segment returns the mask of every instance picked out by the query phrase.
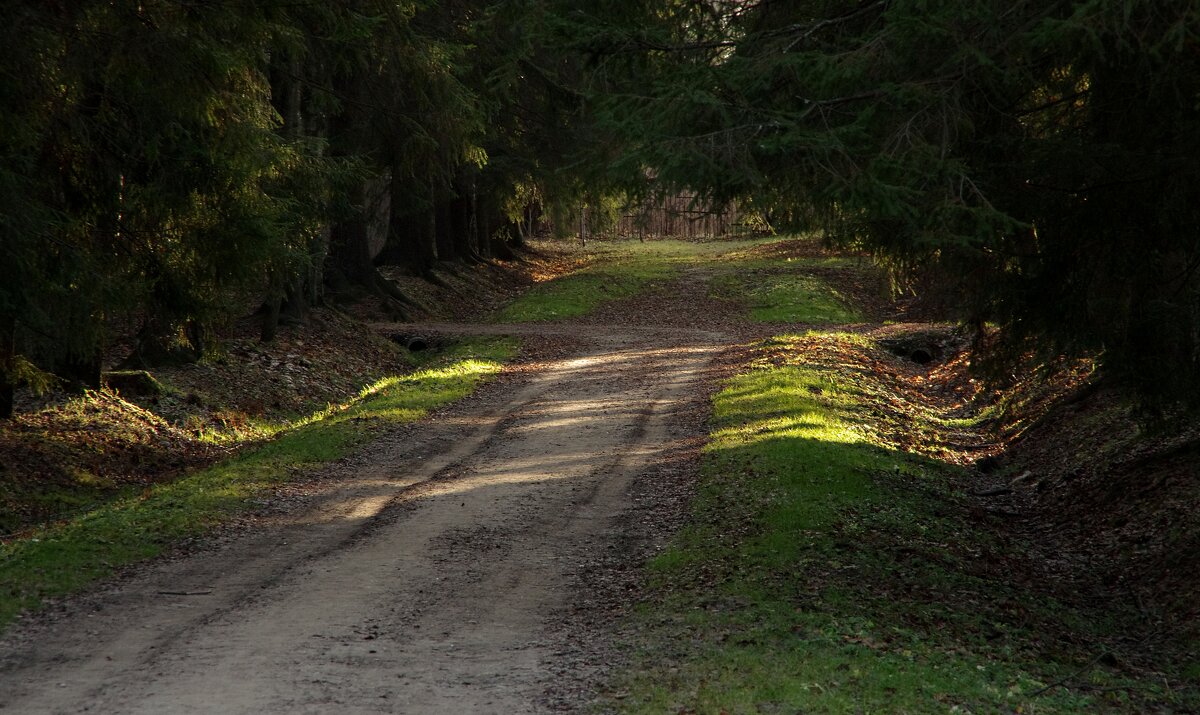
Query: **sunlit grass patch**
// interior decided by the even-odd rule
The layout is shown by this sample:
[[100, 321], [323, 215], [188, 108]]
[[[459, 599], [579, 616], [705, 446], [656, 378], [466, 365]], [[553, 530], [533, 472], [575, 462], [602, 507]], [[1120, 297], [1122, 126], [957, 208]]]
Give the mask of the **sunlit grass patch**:
[[817, 257], [785, 257], [765, 258], [757, 256], [753, 251], [735, 251], [723, 256], [724, 260], [734, 264], [741, 270], [757, 270], [792, 269], [798, 271], [817, 269], [834, 269], [861, 270], [868, 265], [863, 258], [832, 255]]
[[[1166, 678], [1095, 658], [1116, 641], [1137, 616], [1115, 608], [1100, 610], [1066, 604], [1017, 577], [1024, 555], [1021, 545], [1000, 538], [955, 494], [953, 467], [899, 449], [875, 427], [877, 415], [893, 408], [852, 355], [873, 349], [865, 337], [810, 334], [771, 340], [750, 370], [730, 380], [714, 400], [713, 426], [690, 522], [668, 550], [649, 564], [652, 598], [634, 616], [631, 665], [612, 687], [622, 695], [604, 706], [633, 713], [691, 712], [920, 713], [928, 712], [1039, 713], [1191, 711], [1199, 704], [1195, 690], [1171, 689], [1181, 674]], [[786, 354], [806, 350], [793, 362]]]
[[71, 593], [113, 573], [117, 567], [156, 555], [169, 546], [250, 508], [253, 500], [295, 475], [341, 457], [385, 428], [421, 418], [433, 409], [466, 396], [481, 383], [496, 374], [517, 349], [512, 339], [492, 339], [461, 344], [416, 373], [383, 379], [364, 389], [357, 398], [299, 419], [258, 448], [175, 481], [150, 487], [139, 493], [66, 521], [0, 544], [0, 625], [6, 624], [21, 610], [37, 606], [44, 598]]
[[701, 260], [739, 258], [758, 247], [781, 242], [781, 238], [773, 236], [761, 236], [746, 238], [711, 238], [703, 240], [665, 239], [653, 239], [642, 241], [628, 239], [608, 240], [589, 243], [588, 249], [596, 253], [598, 257], [623, 258], [639, 258], [649, 256], [688, 261], [697, 259]]
[[631, 297], [674, 278], [685, 268], [718, 265], [745, 250], [777, 239], [758, 239], [697, 241], [661, 240], [642, 242], [627, 240], [594, 242], [588, 245], [589, 265], [575, 272], [535, 286], [496, 314], [495, 319], [502, 322], [524, 322], [549, 321], [586, 315], [606, 302]]
[[586, 315], [607, 301], [627, 298], [674, 278], [683, 270], [698, 269], [712, 273], [717, 295], [744, 300], [752, 309], [753, 318], [764, 322], [848, 323], [861, 319], [844, 298], [817, 277], [802, 273], [806, 270], [859, 270], [861, 260], [823, 254], [798, 258], [773, 254], [798, 245], [808, 252], [816, 239], [762, 237], [750, 239], [719, 239], [703, 241], [657, 240], [642, 242], [626, 240], [589, 243], [588, 265], [577, 271], [536, 286], [497, 313], [495, 320], [510, 322], [547, 321]]
[[676, 273], [666, 264], [641, 266], [635, 265], [608, 266], [602, 269], [586, 269], [582, 272], [562, 277], [534, 287], [496, 314], [495, 319], [501, 322], [527, 322], [550, 321], [586, 315], [608, 301], [630, 297], [644, 290], [656, 281], [665, 281]]
[[760, 322], [785, 322], [823, 324], [849, 323], [861, 321], [862, 317], [846, 298], [820, 278], [798, 272], [774, 270], [728, 273], [713, 282], [717, 296], [736, 299], [746, 305], [752, 318]]

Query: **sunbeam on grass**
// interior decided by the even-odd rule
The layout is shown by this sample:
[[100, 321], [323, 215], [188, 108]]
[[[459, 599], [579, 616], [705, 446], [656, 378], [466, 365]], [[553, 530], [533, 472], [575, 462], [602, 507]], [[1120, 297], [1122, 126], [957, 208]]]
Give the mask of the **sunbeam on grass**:
[[[782, 322], [824, 324], [851, 323], [863, 320], [861, 314], [842, 296], [822, 279], [801, 273], [783, 272], [776, 268], [771, 271], [727, 273], [714, 282], [715, 295], [740, 299], [746, 306], [752, 319], [761, 322]], [[805, 263], [797, 262], [796, 271], [802, 271]]]
[[706, 242], [693, 242], [674, 240], [657, 240], [645, 243], [627, 242], [597, 243], [591, 245], [590, 264], [579, 271], [536, 286], [497, 313], [495, 319], [502, 322], [532, 322], [551, 321], [582, 316], [591, 313], [604, 303], [633, 296], [665, 283], [678, 276], [683, 268], [698, 266], [714, 266], [729, 260], [741, 260], [740, 252], [776, 239], [763, 238], [751, 240], [725, 240]]
[[273, 440], [226, 461], [171, 482], [147, 488], [144, 492], [0, 544], [0, 627], [10, 622], [20, 611], [38, 606], [45, 598], [69, 594], [113, 573], [117, 567], [155, 556], [171, 545], [251, 508], [255, 499], [303, 472], [333, 461], [387, 428], [419, 419], [431, 410], [466, 396], [484, 381], [494, 376], [517, 349], [512, 339], [494, 339], [461, 344], [428, 368], [408, 375], [388, 377], [365, 388], [357, 398], [301, 418], [278, 432]]
[[[730, 380], [714, 400], [713, 426], [690, 521], [669, 549], [650, 563], [651, 592], [631, 622], [630, 666], [612, 685], [616, 696], [603, 706], [629, 713], [919, 713], [930, 712], [1017, 713], [1139, 712], [1196, 706], [1156, 676], [1111, 666], [1096, 658], [1096, 645], [1122, 633], [1113, 619], [1120, 609], [1095, 613], [1032, 590], [1012, 573], [1022, 557], [1020, 544], [1003, 541], [978, 524], [954, 487], [954, 467], [895, 449], [876, 430], [872, 413], [889, 409], [872, 385], [873, 374], [844, 369], [872, 346], [861, 337], [811, 334], [770, 340], [751, 370]], [[805, 345], [817, 346], [792, 360], [780, 356]]]

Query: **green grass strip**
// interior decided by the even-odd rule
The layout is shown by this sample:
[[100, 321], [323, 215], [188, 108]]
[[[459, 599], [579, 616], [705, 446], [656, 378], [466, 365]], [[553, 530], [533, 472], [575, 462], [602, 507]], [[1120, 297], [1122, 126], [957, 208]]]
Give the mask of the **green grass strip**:
[[605, 302], [632, 297], [654, 285], [673, 278], [678, 271], [670, 262], [654, 255], [640, 255], [635, 258], [605, 262], [536, 286], [515, 300], [496, 315], [495, 320], [502, 322], [543, 322], [583, 316], [592, 312]]
[[20, 611], [37, 607], [45, 598], [70, 594], [112, 574], [117, 567], [158, 555], [166, 548], [251, 508], [254, 500], [299, 472], [338, 459], [385, 428], [420, 419], [433, 409], [462, 398], [500, 371], [502, 362], [516, 354], [516, 342], [510, 339], [492, 339], [461, 344], [418, 373], [379, 380], [346, 405], [334, 406], [299, 421], [263, 446], [178, 480], [147, 489], [144, 494], [103, 506], [65, 523], [45, 528], [28, 537], [0, 545], [0, 628], [9, 623]]
[[[578, 317], [591, 313], [606, 302], [631, 297], [676, 278], [683, 269], [691, 268], [717, 272], [717, 293], [726, 297], [748, 299], [755, 319], [766, 322], [843, 323], [856, 321], [861, 318], [827, 285], [818, 278], [787, 272], [791, 259], [762, 259], [749, 257], [748, 252], [766, 244], [781, 242], [776, 236], [748, 240], [719, 240], [707, 241], [657, 240], [646, 242], [624, 240], [589, 244], [590, 262], [585, 268], [534, 287], [497, 313], [493, 319], [502, 322], [536, 322]], [[837, 268], [857, 265], [838, 257], [796, 261], [797, 270], [816, 267]], [[759, 275], [764, 272], [770, 273], [765, 280]]]
[[[881, 447], [870, 426], [880, 405], [871, 401], [871, 374], [847, 369], [834, 350], [831, 359], [764, 360], [731, 381], [714, 399], [714, 425], [689, 526], [650, 566], [652, 597], [639, 608], [630, 629], [632, 662], [603, 708], [632, 713], [1041, 713], [1193, 711], [1197, 691], [1167, 690], [1163, 678], [1148, 673], [1138, 679], [1095, 658], [1108, 642], [1131, 626], [1113, 613], [1083, 613], [1011, 581], [1005, 566], [1022, 560], [1020, 545], [1000, 542], [952, 495], [949, 466]], [[845, 351], [870, 349], [861, 338], [811, 335], [775, 341], [824, 340]], [[1048, 687], [1062, 679], [1074, 687]]]
[[776, 268], [770, 271], [744, 272], [723, 275], [714, 281], [717, 295], [741, 300], [747, 306], [751, 319], [760, 322], [784, 322], [818, 324], [833, 324], [859, 322], [864, 318], [838, 292], [818, 277], [782, 271]]
[[642, 243], [630, 240], [605, 241], [588, 244], [590, 263], [583, 269], [536, 286], [519, 297], [495, 315], [494, 320], [501, 322], [543, 322], [583, 316], [594, 311], [606, 302], [632, 297], [676, 278], [684, 268], [716, 266], [739, 260], [738, 253], [774, 240], [764, 238], [748, 240], [722, 240], [703, 242], [676, 240], [656, 240]]

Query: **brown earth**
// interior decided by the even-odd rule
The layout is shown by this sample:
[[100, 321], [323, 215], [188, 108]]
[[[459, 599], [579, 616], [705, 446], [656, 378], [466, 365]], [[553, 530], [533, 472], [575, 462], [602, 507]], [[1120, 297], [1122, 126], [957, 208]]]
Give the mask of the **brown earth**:
[[595, 624], [619, 613], [643, 556], [662, 543], [685, 503], [710, 385], [736, 341], [718, 331], [713, 319], [730, 308], [708, 304], [694, 274], [656, 294], [653, 314], [630, 305], [605, 309], [633, 318], [619, 324], [532, 326], [430, 324], [403, 326], [408, 331], [519, 333], [530, 336], [535, 360], [435, 418], [388, 436], [268, 507], [259, 519], [197, 552], [159, 561], [40, 617], [24, 619], [0, 641], [0, 705], [13, 712], [447, 712], [532, 712], [577, 707], [591, 694], [609, 661], [599, 644], [578, 642], [579, 623]]

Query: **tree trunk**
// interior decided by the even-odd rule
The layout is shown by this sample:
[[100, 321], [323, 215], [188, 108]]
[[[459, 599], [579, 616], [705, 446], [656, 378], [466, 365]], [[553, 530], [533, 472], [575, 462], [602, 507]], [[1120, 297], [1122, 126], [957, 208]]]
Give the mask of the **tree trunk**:
[[404, 183], [397, 168], [393, 167], [390, 189], [388, 236], [384, 251], [375, 260], [376, 264], [383, 262], [407, 266], [422, 275], [428, 274], [439, 258], [436, 231], [430, 219], [433, 214], [429, 209], [421, 207], [421, 203], [413, 199], [411, 185]]
[[494, 238], [489, 243], [490, 253], [490, 257], [505, 261], [511, 261], [516, 259], [516, 255], [513, 250], [513, 245], [506, 239], [510, 237], [515, 236], [519, 228], [519, 222], [504, 221], [496, 235], [500, 238]]
[[[349, 284], [357, 285], [384, 299], [384, 306], [403, 321], [411, 317], [402, 305], [415, 306], [414, 302], [403, 293], [397, 285], [380, 274], [373, 261], [368, 223], [369, 217], [365, 212], [361, 211], [351, 219], [334, 225], [331, 231], [329, 259], [325, 273], [325, 282], [336, 290], [349, 288]], [[351, 198], [356, 207], [364, 207], [368, 187], [365, 182], [355, 186]]]
[[[418, 254], [424, 262], [421, 270], [428, 272], [439, 258], [438, 244], [436, 228], [436, 215], [431, 206], [416, 236], [419, 243]], [[434, 193], [434, 188], [432, 180], [429, 187], [431, 203]]]
[[192, 319], [187, 321], [184, 327], [184, 334], [191, 345], [194, 352], [197, 358], [202, 358], [207, 348], [209, 333], [208, 327], [202, 322], [198, 320]]
[[260, 341], [265, 342], [272, 342], [276, 336], [280, 320], [284, 292], [281, 284], [284, 279], [281, 269], [272, 267], [269, 272], [267, 292], [263, 304], [259, 310], [262, 316], [262, 322], [260, 328]]
[[284, 321], [293, 324], [303, 324], [307, 322], [311, 306], [308, 300], [309, 289], [306, 283], [305, 276], [299, 276], [288, 285], [282, 307], [281, 316]]
[[306, 323], [310, 310], [309, 295], [314, 292], [311, 271], [307, 270], [293, 276], [287, 285], [281, 288], [278, 282], [286, 278], [274, 270], [267, 296], [260, 310], [262, 317], [260, 339], [264, 342], [270, 342], [276, 337], [279, 325], [283, 323], [298, 325]]
[[98, 349], [83, 355], [72, 355], [65, 359], [59, 366], [55, 373], [66, 381], [68, 390], [76, 392], [81, 392], [88, 389], [97, 390], [101, 389], [102, 369], [102, 352]]
[[366, 182], [357, 182], [351, 191], [350, 199], [352, 204], [359, 211], [353, 217], [332, 226], [330, 238], [330, 268], [337, 271], [341, 278], [364, 285], [372, 286], [375, 280], [376, 272], [371, 255], [365, 210], [366, 196]]
[[260, 330], [260, 340], [263, 342], [269, 342], [273, 341], [277, 333], [281, 311], [283, 297], [274, 293], [274, 289], [272, 289], [272, 294], [268, 295], [261, 309], [262, 315], [262, 322]]
[[323, 304], [325, 266], [330, 248], [331, 236], [331, 227], [326, 226], [315, 235], [310, 245], [310, 265], [306, 273], [302, 286], [304, 301], [307, 306], [317, 306]]
[[535, 217], [538, 210], [536, 204], [531, 203], [525, 206], [522, 210], [522, 215], [515, 223], [515, 228], [514, 239], [511, 245], [515, 248], [524, 249], [528, 247], [528, 243], [534, 236]]
[[454, 181], [454, 197], [443, 204], [443, 214], [438, 217], [443, 224], [440, 228], [453, 245], [456, 258], [467, 263], [476, 263], [481, 261], [478, 249], [478, 223], [475, 213], [475, 204], [472, 184], [466, 179], [460, 177]]
[[460, 185], [459, 195], [443, 204], [444, 215], [441, 228], [453, 244], [456, 258], [465, 263], [472, 264], [481, 262], [477, 247], [477, 222], [475, 217], [469, 191]]
[[457, 206], [453, 193], [438, 189], [431, 183], [431, 187], [433, 206], [429, 218], [429, 230], [434, 237], [439, 250], [439, 256], [442, 261], [451, 261], [464, 258], [463, 250], [458, 236], [459, 224], [455, 214]]
[[528, 211], [528, 206], [523, 211], [522, 218], [515, 222], [515, 230], [512, 242], [513, 247], [518, 248], [525, 248], [527, 244], [527, 234], [525, 226], [526, 222], [525, 217]]
[[10, 315], [2, 315], [0, 319], [0, 419], [6, 419], [11, 418], [14, 409], [15, 377], [12, 373], [15, 367], [15, 319]]
[[[309, 306], [318, 302], [320, 298], [321, 270], [328, 244], [328, 234], [323, 231], [310, 239], [307, 249], [310, 261], [303, 269], [275, 267], [270, 270], [266, 297], [260, 310], [262, 317], [260, 337], [265, 343], [274, 340], [282, 317], [300, 323], [307, 320]], [[274, 72], [271, 79], [273, 100], [283, 120], [281, 134], [290, 141], [299, 141], [305, 134], [305, 114], [303, 110], [303, 63], [298, 53], [291, 53], [287, 58], [287, 72]]]
[[494, 221], [491, 206], [491, 202], [488, 197], [480, 198], [476, 192], [474, 182], [472, 182], [472, 201], [476, 226], [475, 239], [478, 254], [487, 260], [493, 257], [492, 244], [493, 235], [498, 227]]
[[464, 224], [459, 215], [461, 208], [461, 200], [443, 198], [437, 202], [436, 211], [431, 213], [430, 220], [443, 260], [466, 260], [467, 252], [462, 234]]

